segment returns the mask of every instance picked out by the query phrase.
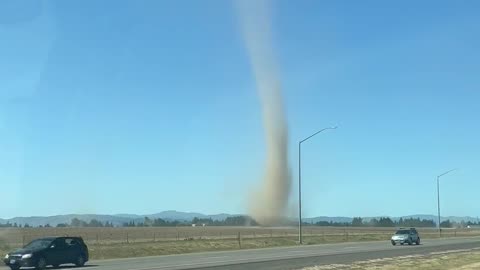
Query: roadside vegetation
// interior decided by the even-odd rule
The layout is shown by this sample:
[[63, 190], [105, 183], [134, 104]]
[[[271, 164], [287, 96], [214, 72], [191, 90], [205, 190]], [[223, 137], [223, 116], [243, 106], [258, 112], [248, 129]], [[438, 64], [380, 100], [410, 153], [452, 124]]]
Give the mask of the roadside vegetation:
[[480, 252], [479, 248], [474, 250], [457, 252], [458, 251], [432, 253], [428, 255], [417, 255], [378, 259], [374, 260], [361, 261], [350, 264], [335, 264], [303, 268], [302, 270], [345, 270], [349, 269], [376, 270], [380, 269], [385, 270], [408, 270], [412, 269], [423, 270], [475, 270], [480, 269]]

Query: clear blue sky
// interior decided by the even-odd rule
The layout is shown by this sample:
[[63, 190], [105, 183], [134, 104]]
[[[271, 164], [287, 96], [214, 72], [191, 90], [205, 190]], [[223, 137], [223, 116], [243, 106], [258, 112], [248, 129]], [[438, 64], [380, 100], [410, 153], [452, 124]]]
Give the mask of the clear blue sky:
[[[261, 180], [265, 151], [260, 104], [233, 3], [228, 1], [54, 1], [41, 6], [32, 1], [7, 1], [0, 2], [0, 217], [78, 213], [152, 213], [170, 209], [208, 213], [245, 213], [249, 190]], [[354, 216], [436, 214], [435, 176], [457, 166], [460, 170], [442, 178], [442, 215], [480, 215], [478, 193], [480, 189], [480, 128], [478, 123], [480, 92], [480, 16], [480, 2], [470, 1], [305, 1], [273, 1], [272, 8], [275, 52], [280, 64], [290, 135], [290, 159], [293, 181], [297, 181], [297, 141], [323, 127], [339, 125], [338, 130], [322, 134], [306, 143], [303, 150], [304, 216]], [[293, 184], [292, 201], [297, 199], [297, 184]]]

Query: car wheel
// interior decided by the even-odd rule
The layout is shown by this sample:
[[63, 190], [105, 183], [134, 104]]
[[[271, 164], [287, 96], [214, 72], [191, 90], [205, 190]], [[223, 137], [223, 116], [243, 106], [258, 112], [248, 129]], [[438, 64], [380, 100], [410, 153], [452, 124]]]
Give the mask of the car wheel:
[[78, 267], [80, 267], [85, 265], [85, 259], [83, 255], [81, 255], [77, 257], [75, 264]]
[[418, 236], [416, 243], [416, 245], [420, 245], [420, 238]]
[[394, 247], [396, 244], [396, 242], [392, 241], [391, 243]]
[[43, 258], [39, 258], [36, 265], [36, 269], [38, 270], [42, 270], [46, 268], [47, 263], [45, 259], [46, 258], [41, 257]]

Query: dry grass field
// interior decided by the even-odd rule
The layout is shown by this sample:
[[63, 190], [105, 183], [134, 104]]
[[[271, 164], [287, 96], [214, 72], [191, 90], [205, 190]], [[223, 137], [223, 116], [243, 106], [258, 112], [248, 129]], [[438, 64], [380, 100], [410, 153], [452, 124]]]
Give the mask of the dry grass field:
[[480, 250], [476, 249], [476, 250], [457, 252], [445, 252], [426, 255], [402, 256], [403, 257], [388, 258], [356, 262], [352, 264], [337, 264], [303, 268], [303, 270], [345, 270], [350, 269], [375, 270], [379, 269], [390, 270], [408, 270], [412, 269], [425, 270], [475, 270], [480, 269]]
[[[227, 250], [295, 245], [297, 241], [297, 228], [293, 227], [281, 228], [241, 227], [136, 227], [132, 228], [0, 228], [0, 253], [4, 253], [8, 250], [21, 246], [36, 238], [51, 236], [82, 236], [88, 244], [93, 259], [101, 259], [174, 254], [204, 251]], [[306, 226], [304, 230], [304, 243], [313, 244], [361, 241], [388, 240], [395, 228], [356, 228], [322, 227]], [[443, 230], [443, 237], [480, 236], [480, 230], [454, 229]], [[434, 229], [419, 229], [422, 238], [437, 238], [439, 233]]]

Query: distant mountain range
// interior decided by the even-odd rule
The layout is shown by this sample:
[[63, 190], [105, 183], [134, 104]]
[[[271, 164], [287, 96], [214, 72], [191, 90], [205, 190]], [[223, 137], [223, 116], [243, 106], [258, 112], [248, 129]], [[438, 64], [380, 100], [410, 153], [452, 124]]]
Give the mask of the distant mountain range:
[[[109, 222], [116, 226], [133, 221], [137, 222], [143, 222], [144, 218], [156, 219], [160, 218], [167, 221], [181, 221], [188, 222], [195, 218], [210, 218], [213, 220], [223, 221], [228, 217], [240, 216], [236, 215], [221, 213], [223, 214], [209, 215], [199, 213], [172, 211], [164, 211], [159, 213], [148, 215], [125, 214], [107, 215], [85, 214], [76, 214], [49, 216], [19, 217], [8, 219], [0, 219], [0, 224], [12, 223], [12, 224], [16, 223], [20, 225], [28, 224], [32, 226], [48, 225], [55, 226], [61, 223], [70, 223], [72, 219], [76, 218], [89, 223], [93, 218], [103, 223]], [[311, 223], [315, 223], [320, 221], [335, 222], [351, 222], [353, 218], [351, 217], [337, 217], [319, 216], [321, 217], [307, 218], [303, 218], [304, 222]], [[448, 220], [457, 222], [466, 221], [477, 222], [479, 218], [466, 216], [462, 217], [456, 216], [441, 217], [441, 221]], [[438, 216], [430, 215], [408, 215], [401, 218], [417, 218], [436, 221]], [[379, 219], [381, 217], [363, 217], [364, 222], [375, 218]], [[389, 217], [396, 222], [400, 217]]]

